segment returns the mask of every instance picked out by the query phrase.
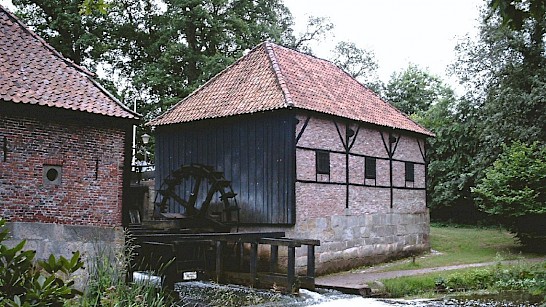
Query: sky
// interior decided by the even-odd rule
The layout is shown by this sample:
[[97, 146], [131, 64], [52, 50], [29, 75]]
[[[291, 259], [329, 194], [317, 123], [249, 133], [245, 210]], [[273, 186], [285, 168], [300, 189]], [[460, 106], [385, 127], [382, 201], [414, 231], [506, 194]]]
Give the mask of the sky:
[[[330, 52], [338, 41], [349, 41], [355, 43], [358, 47], [374, 52], [379, 68], [378, 72], [381, 80], [387, 82], [392, 74], [404, 70], [410, 63], [439, 76], [455, 88], [457, 83], [455, 77], [449, 77], [446, 71], [448, 65], [453, 63], [456, 58], [454, 48], [458, 40], [468, 34], [476, 36], [480, 8], [486, 0], [283, 0], [293, 15], [295, 22], [295, 33], [304, 31], [308, 16], [328, 17], [335, 27], [328, 38], [312, 47], [317, 57], [330, 58]], [[11, 8], [11, 0], [0, 0], [0, 4]]]
[[334, 37], [330, 37], [312, 48], [318, 57], [328, 58], [330, 52], [338, 41], [351, 41], [361, 48], [374, 52], [379, 68], [379, 78], [387, 83], [392, 73], [402, 71], [411, 63], [440, 77], [450, 84], [456, 86], [455, 78], [449, 78], [446, 72], [447, 66], [455, 61], [456, 55], [454, 48], [458, 40], [469, 34], [476, 37], [479, 23], [479, 10], [486, 0], [284, 0], [285, 5], [289, 8], [295, 20], [295, 32], [304, 30], [308, 16], [329, 17], [335, 27], [333, 31]]

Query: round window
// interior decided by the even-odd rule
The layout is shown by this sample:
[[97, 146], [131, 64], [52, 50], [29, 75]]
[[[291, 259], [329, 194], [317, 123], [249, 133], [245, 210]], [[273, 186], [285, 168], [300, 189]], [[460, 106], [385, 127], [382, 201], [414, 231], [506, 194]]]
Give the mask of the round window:
[[49, 181], [53, 181], [57, 180], [58, 176], [59, 176], [59, 172], [55, 168], [51, 168], [47, 171], [46, 176], [46, 177]]

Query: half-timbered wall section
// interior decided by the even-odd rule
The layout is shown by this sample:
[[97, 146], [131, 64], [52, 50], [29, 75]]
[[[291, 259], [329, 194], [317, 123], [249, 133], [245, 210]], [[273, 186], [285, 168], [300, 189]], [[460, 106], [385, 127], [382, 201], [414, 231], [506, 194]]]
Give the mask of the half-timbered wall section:
[[[429, 247], [429, 220], [426, 205], [424, 139], [406, 132], [388, 130], [335, 118], [299, 115], [295, 133], [296, 141], [296, 226], [286, 230], [288, 234], [320, 239], [322, 245], [317, 248], [317, 271], [323, 273], [377, 262], [425, 250]], [[317, 171], [320, 163], [317, 159], [328, 160], [329, 173]], [[300, 261], [304, 261], [306, 255], [300, 255]]]
[[[423, 212], [426, 206], [425, 180], [424, 140], [411, 135], [366, 127], [353, 123], [323, 118], [299, 116], [298, 120], [296, 153], [298, 204], [305, 204], [298, 215], [299, 219], [335, 214], [367, 214], [392, 210], [407, 212]], [[317, 173], [316, 162], [317, 152], [329, 155], [330, 174]], [[413, 167], [413, 178], [407, 178], [410, 172]], [[366, 176], [366, 162], [370, 173]], [[324, 204], [323, 208], [310, 204]], [[408, 174], [406, 174], [406, 165], [408, 165]]]

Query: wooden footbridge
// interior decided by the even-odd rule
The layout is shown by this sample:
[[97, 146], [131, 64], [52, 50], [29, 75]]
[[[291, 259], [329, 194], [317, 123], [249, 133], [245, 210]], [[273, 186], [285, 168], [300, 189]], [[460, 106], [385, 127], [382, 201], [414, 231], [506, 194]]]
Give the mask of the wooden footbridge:
[[[284, 232], [210, 233], [159, 232], [133, 228], [131, 232], [139, 246], [135, 260], [135, 269], [159, 272], [165, 277], [165, 285], [170, 287], [176, 282], [187, 280], [213, 280], [220, 283], [234, 283], [259, 288], [275, 288], [284, 292], [291, 293], [297, 291], [300, 287], [313, 290], [315, 286], [315, 246], [321, 245], [319, 240], [287, 238]], [[296, 248], [305, 248], [307, 252], [307, 263], [303, 274], [298, 274], [296, 266]], [[286, 249], [286, 262], [279, 263], [279, 249]], [[265, 250], [259, 246], [266, 246]]]

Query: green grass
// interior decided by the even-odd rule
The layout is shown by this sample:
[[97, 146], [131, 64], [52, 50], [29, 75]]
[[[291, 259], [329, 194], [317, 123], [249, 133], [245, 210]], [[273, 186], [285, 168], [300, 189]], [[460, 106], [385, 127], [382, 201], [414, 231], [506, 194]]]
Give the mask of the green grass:
[[486, 267], [476, 268], [471, 268], [449, 271], [437, 272], [415, 276], [409, 276], [383, 280], [381, 281], [384, 286], [385, 293], [390, 297], [404, 297], [409, 298], [414, 297], [429, 298], [450, 293], [463, 293], [481, 291], [487, 291], [490, 293], [504, 293], [516, 291], [537, 297], [539, 300], [546, 299], [546, 262], [533, 264], [522, 262], [512, 265], [502, 265], [498, 264]]
[[388, 271], [427, 268], [473, 263], [490, 262], [501, 260], [510, 260], [524, 258], [533, 258], [541, 255], [521, 252], [519, 244], [510, 233], [504, 230], [490, 228], [486, 229], [473, 227], [453, 226], [443, 226], [431, 225], [430, 236], [431, 249], [440, 252], [440, 255], [428, 254], [421, 257], [416, 257], [415, 263], [407, 260], [396, 261], [380, 269], [380, 271]]
[[[455, 284], [466, 283], [466, 290], [480, 290], [486, 288], [483, 286], [477, 286], [471, 281], [475, 273], [478, 276], [488, 275], [492, 274], [495, 266], [478, 268], [471, 268], [449, 271], [432, 273], [415, 276], [407, 276], [384, 280], [380, 281], [385, 285], [385, 290], [390, 297], [414, 297], [429, 298], [438, 296], [437, 287], [438, 284], [445, 283]], [[459, 286], [453, 288], [461, 290]]]

